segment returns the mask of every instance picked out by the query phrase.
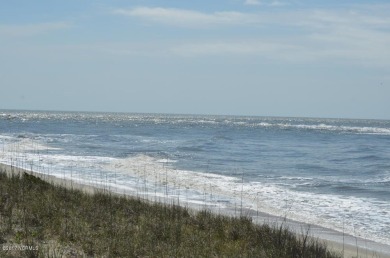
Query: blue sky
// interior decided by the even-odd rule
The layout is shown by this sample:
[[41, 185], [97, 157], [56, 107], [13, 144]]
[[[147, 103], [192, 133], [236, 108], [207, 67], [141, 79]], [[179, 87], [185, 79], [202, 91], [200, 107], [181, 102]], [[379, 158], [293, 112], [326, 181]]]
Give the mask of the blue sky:
[[133, 112], [283, 116], [373, 118], [390, 119], [390, 15], [390, 3], [386, 1], [324, 1], [280, 0], [150, 1], [146, 0], [132, 1], [90, 1], [86, 0], [48, 1], [13, 0], [0, 2], [0, 109], [24, 109]]

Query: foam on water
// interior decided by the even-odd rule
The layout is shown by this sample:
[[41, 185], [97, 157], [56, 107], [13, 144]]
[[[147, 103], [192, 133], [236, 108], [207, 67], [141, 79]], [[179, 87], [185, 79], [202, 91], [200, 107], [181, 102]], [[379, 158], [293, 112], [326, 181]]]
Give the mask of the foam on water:
[[[54, 150], [58, 150], [58, 148], [51, 147], [43, 144], [38, 141], [36, 141], [29, 139], [22, 139], [22, 140], [8, 144], [6, 145], [4, 150], [12, 153], [13, 152], [18, 152], [20, 153], [28, 151], [37, 151]], [[4, 138], [7, 139], [13, 139], [10, 137], [8, 138]]]
[[[334, 131], [344, 133], [350, 133], [367, 134], [390, 135], [390, 128], [372, 127], [366, 127], [348, 126], [334, 125], [322, 124], [324, 123], [318, 124], [302, 124], [280, 123], [274, 123], [260, 122], [255, 126], [268, 128], [271, 127], [283, 129], [300, 129], [307, 130], [330, 131]], [[237, 125], [241, 125], [240, 123], [236, 123]]]
[[116, 160], [105, 167], [107, 169], [143, 178], [144, 180], [179, 188], [194, 189], [201, 193], [213, 194], [229, 198], [231, 206], [242, 200], [244, 204], [244, 208], [257, 209], [276, 216], [287, 217], [294, 220], [322, 226], [353, 235], [359, 236], [386, 244], [390, 244], [387, 234], [390, 230], [390, 207], [389, 203], [368, 198], [347, 197], [339, 195], [330, 195], [296, 192], [277, 185], [257, 182], [246, 182], [237, 177], [224, 176], [208, 173], [180, 170], [176, 169], [168, 164], [160, 162], [154, 158], [144, 155]]

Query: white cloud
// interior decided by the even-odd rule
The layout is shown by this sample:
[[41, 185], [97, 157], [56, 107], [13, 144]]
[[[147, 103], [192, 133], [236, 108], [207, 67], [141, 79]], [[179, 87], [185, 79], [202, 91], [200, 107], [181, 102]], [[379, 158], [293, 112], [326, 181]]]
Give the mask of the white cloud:
[[0, 25], [0, 36], [15, 37], [27, 37], [45, 33], [58, 30], [66, 29], [70, 27], [70, 24], [69, 24], [65, 22], [51, 22], [47, 23], [26, 24], [20, 25]]
[[271, 1], [257, 0], [245, 0], [244, 4], [246, 5], [261, 6], [267, 6], [278, 7], [287, 5], [287, 3], [276, 0]]
[[285, 6], [289, 4], [284, 2], [278, 1], [272, 1], [269, 5], [271, 6], [278, 7]]
[[233, 56], [259, 57], [277, 61], [298, 62], [308, 62], [329, 61], [331, 60], [343, 63], [349, 63], [385, 66], [390, 66], [390, 50], [389, 52], [390, 39], [390, 35], [377, 35], [369, 33], [365, 35], [362, 31], [358, 39], [356, 32], [342, 37], [335, 32], [327, 34], [313, 34], [295, 40], [291, 40], [287, 38], [277, 40], [270, 38], [259, 38], [258, 40], [238, 41], [226, 41], [190, 43], [182, 44], [171, 48], [171, 52], [175, 55], [185, 57], [220, 56], [220, 57]]
[[261, 2], [258, 0], [246, 0], [244, 4], [247, 5], [261, 5]]
[[[213, 55], [258, 55], [269, 59], [302, 62], [325, 60], [337, 60], [337, 62], [348, 62], [373, 65], [390, 65], [390, 19], [385, 15], [370, 14], [360, 11], [334, 11], [330, 10], [326, 11], [307, 10], [298, 12], [285, 11], [274, 14], [266, 14], [262, 16], [264, 26], [273, 26], [274, 30], [273, 34], [260, 33], [250, 40], [241, 41], [237, 40], [221, 42], [207, 42], [184, 44], [174, 48], [173, 52], [182, 56]], [[287, 29], [294, 32], [285, 35], [282, 31]]]
[[116, 14], [134, 17], [161, 23], [178, 26], [187, 26], [194, 27], [214, 25], [220, 25], [227, 24], [231, 25], [236, 24], [250, 24], [260, 22], [257, 16], [250, 14], [238, 12], [223, 12], [205, 13], [196, 11], [171, 8], [162, 8], [158, 7], [154, 8], [146, 7], [138, 7], [131, 9], [117, 9], [112, 13]]
[[251, 40], [246, 41], [238, 41], [222, 42], [224, 41], [214, 42], [192, 43], [180, 45], [173, 48], [171, 50], [173, 53], [181, 56], [186, 56], [213, 55], [253, 55], [272, 56], [278, 53], [286, 51], [294, 51], [296, 48], [296, 46], [274, 42], [269, 41], [269, 42], [258, 40]]
[[[226, 40], [211, 40], [203, 39], [197, 43], [190, 39], [180, 44], [174, 43], [168, 46], [168, 51], [176, 55], [190, 57], [198, 56], [217, 55], [221, 56], [234, 55], [248, 56], [255, 55], [277, 60], [298, 61], [338, 60], [336, 62], [364, 63], [384, 65], [390, 65], [390, 18], [385, 10], [390, 10], [390, 6], [358, 6], [341, 9], [323, 9], [287, 10], [281, 9], [276, 12], [269, 12], [261, 11], [256, 13], [226, 12], [205, 13], [187, 10], [143, 7], [126, 10], [122, 9], [114, 11], [118, 14], [126, 15], [175, 26], [201, 26], [221, 24], [228, 25], [241, 25], [250, 27], [258, 33], [251, 35], [246, 35], [244, 39], [228, 33], [223, 36]], [[230, 31], [235, 33], [234, 28]]]

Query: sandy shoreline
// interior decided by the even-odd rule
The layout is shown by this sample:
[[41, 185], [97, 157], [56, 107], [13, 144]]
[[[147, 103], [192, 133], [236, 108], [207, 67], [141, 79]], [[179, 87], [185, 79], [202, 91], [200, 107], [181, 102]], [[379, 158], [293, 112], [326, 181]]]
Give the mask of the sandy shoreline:
[[[339, 253], [344, 253], [344, 257], [377, 257], [390, 258], [390, 247], [364, 239], [356, 238], [352, 236], [344, 235], [338, 232], [312, 225], [306, 225], [306, 224], [290, 220], [286, 220], [284, 223], [290, 228], [298, 234], [303, 232], [310, 226], [309, 235], [318, 238], [326, 243], [330, 249]], [[70, 180], [49, 175], [30, 171], [16, 167], [3, 164], [0, 163], [0, 171], [4, 171], [9, 175], [19, 175], [25, 172], [40, 178], [49, 183], [66, 187], [70, 189], [76, 189], [91, 194], [103, 190], [107, 191], [107, 189], [99, 188], [95, 186], [84, 184]], [[256, 213], [252, 211], [248, 211], [244, 213], [252, 216], [254, 222], [259, 223], [280, 223], [282, 219], [265, 213]], [[234, 215], [233, 211], [227, 211], [225, 215]], [[136, 194], [126, 193], [127, 195], [137, 197]], [[115, 194], [121, 194], [114, 191], [110, 191]], [[199, 209], [199, 207], [189, 207], [192, 208]]]

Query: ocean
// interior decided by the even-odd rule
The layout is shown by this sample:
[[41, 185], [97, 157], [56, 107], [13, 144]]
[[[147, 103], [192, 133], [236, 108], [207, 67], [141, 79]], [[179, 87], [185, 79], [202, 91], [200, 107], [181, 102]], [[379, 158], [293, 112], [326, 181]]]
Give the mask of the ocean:
[[202, 208], [222, 212], [226, 210], [234, 211], [235, 215], [242, 215], [243, 210], [265, 213], [329, 229], [390, 246], [390, 121], [378, 120], [221, 116], [112, 113], [58, 112], [0, 110], [0, 162], [34, 171], [104, 188], [120, 193], [130, 194], [153, 200], [175, 203], [185, 206], [197, 205]]

